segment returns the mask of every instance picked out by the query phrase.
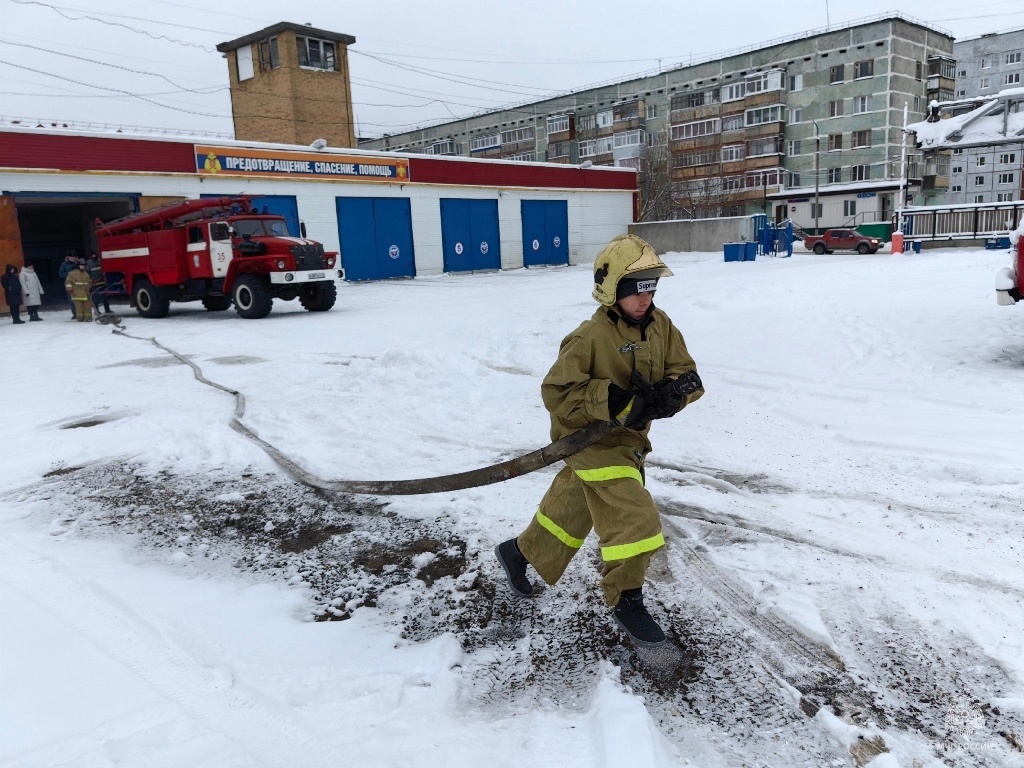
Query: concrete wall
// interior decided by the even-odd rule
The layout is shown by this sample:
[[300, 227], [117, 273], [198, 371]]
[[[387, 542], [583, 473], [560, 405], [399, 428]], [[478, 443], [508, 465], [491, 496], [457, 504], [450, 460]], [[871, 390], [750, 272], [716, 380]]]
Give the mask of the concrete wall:
[[717, 252], [722, 250], [723, 244], [753, 239], [753, 226], [751, 217], [729, 217], [710, 219], [678, 220], [662, 222], [634, 223], [629, 226], [629, 232], [643, 238], [660, 254], [668, 252]]

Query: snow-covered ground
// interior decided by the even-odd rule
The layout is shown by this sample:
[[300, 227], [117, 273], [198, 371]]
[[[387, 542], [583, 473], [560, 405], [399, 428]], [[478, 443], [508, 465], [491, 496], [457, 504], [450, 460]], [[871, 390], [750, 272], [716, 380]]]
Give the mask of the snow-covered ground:
[[[498, 485], [456, 493], [393, 499], [333, 496], [300, 486], [229, 425], [234, 399], [195, 380], [192, 369], [149, 343], [47, 312], [43, 323], [1, 326], [4, 449], [0, 477], [0, 767], [385, 766], [910, 766], [1024, 765], [1024, 307], [997, 308], [991, 284], [1009, 255], [975, 248], [893, 256], [809, 255], [726, 264], [719, 254], [669, 254], [674, 272], [655, 299], [681, 326], [708, 393], [674, 420], [655, 423], [647, 484], [662, 507], [669, 546], [652, 563], [650, 603], [693, 664], [687, 673], [661, 673], [623, 644], [597, 597], [597, 562], [592, 539], [560, 585], [525, 603], [506, 596], [490, 549], [525, 526], [556, 467]], [[589, 269], [582, 266], [341, 286], [334, 311], [314, 315], [279, 301], [268, 319], [254, 322], [179, 304], [165, 320], [143, 320], [125, 308], [125, 330], [186, 354], [209, 379], [245, 394], [245, 424], [319, 477], [367, 480], [434, 476], [490, 464], [542, 446], [549, 431], [538, 388], [562, 337], [593, 312]]]

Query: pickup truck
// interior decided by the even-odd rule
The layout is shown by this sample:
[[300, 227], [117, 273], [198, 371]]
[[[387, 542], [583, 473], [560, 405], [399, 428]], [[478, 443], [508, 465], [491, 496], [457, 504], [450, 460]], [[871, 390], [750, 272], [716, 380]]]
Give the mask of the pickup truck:
[[804, 240], [805, 247], [817, 254], [832, 253], [837, 250], [846, 250], [855, 251], [861, 254], [876, 253], [882, 245], [881, 239], [865, 236], [852, 229], [829, 229], [822, 236], [812, 235], [805, 235]]

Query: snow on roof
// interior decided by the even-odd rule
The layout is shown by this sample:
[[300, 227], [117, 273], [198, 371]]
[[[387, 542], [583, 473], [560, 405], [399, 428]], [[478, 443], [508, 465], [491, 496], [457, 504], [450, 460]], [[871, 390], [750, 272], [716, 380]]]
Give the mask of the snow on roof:
[[[1024, 141], [1024, 113], [1009, 109], [1012, 102], [1024, 99], [1024, 88], [1012, 88], [1003, 90], [987, 101], [969, 112], [932, 122], [924, 121], [913, 123], [906, 127], [906, 131], [915, 134], [917, 147], [926, 150], [933, 150], [954, 147], [1017, 143]], [[940, 108], [945, 105], [935, 104]]]

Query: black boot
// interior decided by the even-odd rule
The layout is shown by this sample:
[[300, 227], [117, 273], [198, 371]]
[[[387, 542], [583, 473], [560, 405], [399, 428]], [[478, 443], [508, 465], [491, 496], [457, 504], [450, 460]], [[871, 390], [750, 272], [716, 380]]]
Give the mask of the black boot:
[[643, 601], [642, 587], [623, 591], [613, 613], [614, 620], [619, 627], [623, 629], [632, 640], [639, 645], [651, 647], [663, 644], [666, 640], [665, 634], [646, 609]]
[[496, 556], [506, 573], [510, 587], [517, 595], [524, 597], [532, 596], [534, 589], [532, 584], [526, 575], [528, 562], [519, 549], [516, 539], [510, 539], [498, 545], [494, 550]]

